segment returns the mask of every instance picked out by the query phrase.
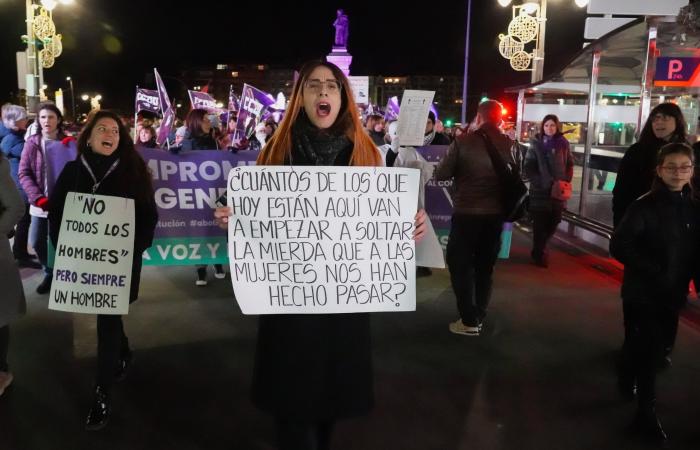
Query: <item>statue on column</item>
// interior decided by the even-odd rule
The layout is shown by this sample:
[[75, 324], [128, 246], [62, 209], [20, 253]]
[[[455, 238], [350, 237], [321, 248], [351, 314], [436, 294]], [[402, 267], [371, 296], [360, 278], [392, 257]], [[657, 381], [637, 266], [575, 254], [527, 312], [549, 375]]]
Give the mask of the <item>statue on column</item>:
[[334, 47], [343, 48], [347, 48], [347, 44], [349, 33], [349, 20], [347, 16], [341, 8], [337, 12], [337, 17], [333, 25], [336, 29], [335, 38], [335, 43]]

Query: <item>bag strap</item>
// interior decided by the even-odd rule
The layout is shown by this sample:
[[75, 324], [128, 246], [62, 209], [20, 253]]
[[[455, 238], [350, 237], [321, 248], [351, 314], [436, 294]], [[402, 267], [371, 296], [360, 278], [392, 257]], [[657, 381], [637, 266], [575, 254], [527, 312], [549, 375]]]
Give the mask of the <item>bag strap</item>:
[[485, 144], [488, 153], [495, 171], [497, 175], [501, 180], [501, 182], [505, 182], [508, 177], [507, 172], [506, 165], [503, 159], [487, 134], [483, 130], [479, 129], [474, 133], [481, 137]]

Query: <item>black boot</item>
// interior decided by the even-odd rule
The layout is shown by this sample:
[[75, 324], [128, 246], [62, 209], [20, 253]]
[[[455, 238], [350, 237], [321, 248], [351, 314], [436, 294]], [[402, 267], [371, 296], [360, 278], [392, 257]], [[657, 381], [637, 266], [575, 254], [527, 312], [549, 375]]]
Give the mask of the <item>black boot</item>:
[[656, 414], [654, 402], [639, 407], [633, 424], [636, 431], [651, 439], [658, 441], [666, 441], [668, 437], [661, 424], [659, 419]]
[[120, 382], [124, 381], [127, 375], [127, 373], [134, 359], [132, 351], [128, 351], [123, 354], [121, 358], [119, 359], [115, 373], [115, 381]]
[[632, 401], [636, 398], [637, 392], [637, 387], [636, 380], [634, 376], [625, 375], [621, 373], [618, 375], [617, 384], [618, 390], [622, 398], [627, 401]]
[[86, 424], [86, 430], [91, 431], [96, 431], [102, 429], [107, 425], [111, 411], [110, 400], [108, 391], [102, 385], [96, 385], [95, 389], [93, 402], [87, 417]]
[[51, 289], [52, 281], [52, 275], [45, 275], [45, 276], [41, 283], [37, 286], [36, 291], [38, 293], [43, 295], [49, 293]]

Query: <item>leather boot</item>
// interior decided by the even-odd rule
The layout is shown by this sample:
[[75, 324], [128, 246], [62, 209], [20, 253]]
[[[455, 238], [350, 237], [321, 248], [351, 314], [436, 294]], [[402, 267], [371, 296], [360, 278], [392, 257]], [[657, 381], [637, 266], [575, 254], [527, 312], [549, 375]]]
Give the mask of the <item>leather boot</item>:
[[92, 404], [86, 420], [86, 430], [90, 431], [94, 431], [102, 429], [107, 425], [111, 411], [110, 399], [108, 391], [102, 385], [96, 385]]
[[640, 406], [637, 412], [634, 423], [634, 428], [639, 432], [647, 437], [656, 441], [665, 441], [669, 438], [664, 430], [656, 413], [654, 402], [653, 402]]

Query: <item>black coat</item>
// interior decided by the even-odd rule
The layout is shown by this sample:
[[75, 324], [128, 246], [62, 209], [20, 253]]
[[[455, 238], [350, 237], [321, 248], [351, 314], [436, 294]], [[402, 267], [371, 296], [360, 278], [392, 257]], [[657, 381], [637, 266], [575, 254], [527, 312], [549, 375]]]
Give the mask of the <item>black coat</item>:
[[668, 306], [679, 307], [685, 303], [690, 278], [698, 273], [698, 263], [700, 252], [700, 206], [692, 198], [690, 190], [687, 186], [682, 193], [674, 193], [665, 188], [650, 192], [632, 203], [616, 229], [610, 243], [610, 253], [625, 266], [622, 288], [623, 301], [642, 302], [660, 302]]
[[[135, 199], [135, 228], [130, 299], [132, 303], [138, 296], [142, 263], [142, 253], [152, 245], [155, 227], [158, 219], [157, 211], [152, 190], [149, 185], [132, 181], [131, 172], [126, 164], [120, 163], [112, 173], [107, 176], [101, 184], [96, 194]], [[50, 201], [49, 218], [49, 231], [52, 244], [56, 246], [63, 214], [64, 204], [68, 192], [92, 193], [93, 179], [79, 158], [66, 164], [54, 187]], [[137, 195], [142, 193], [146, 190], [151, 190], [149, 194]], [[142, 201], [138, 198], [151, 199]]]
[[655, 169], [657, 162], [658, 150], [668, 142], [660, 139], [653, 138], [647, 143], [638, 142], [632, 145], [625, 153], [618, 168], [615, 185], [613, 189], [613, 198], [612, 202], [613, 212], [613, 224], [617, 227], [630, 204], [650, 190], [655, 176]]
[[[252, 390], [252, 401], [261, 409], [277, 417], [293, 418], [297, 420], [321, 421], [363, 415], [370, 411], [374, 403], [371, 348], [370, 317], [368, 313], [345, 314], [267, 315], [260, 316]], [[295, 146], [290, 163], [297, 165], [311, 165], [308, 154]], [[335, 166], [348, 166], [352, 147], [343, 150], [335, 159]]]

